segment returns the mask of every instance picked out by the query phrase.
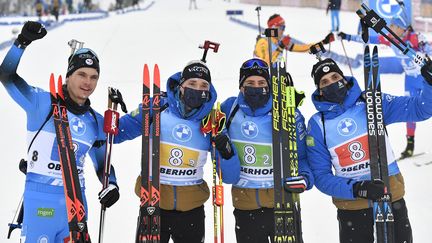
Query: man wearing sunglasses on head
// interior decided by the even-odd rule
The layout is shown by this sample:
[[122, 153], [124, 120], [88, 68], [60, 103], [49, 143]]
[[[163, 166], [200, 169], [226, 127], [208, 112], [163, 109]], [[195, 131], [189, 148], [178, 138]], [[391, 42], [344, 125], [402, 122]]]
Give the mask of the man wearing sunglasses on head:
[[[25, 110], [27, 117], [27, 136], [30, 140], [28, 151], [28, 165], [26, 169], [26, 179], [24, 195], [24, 215], [21, 236], [22, 242], [52, 242], [59, 243], [68, 242], [69, 231], [62, 175], [54, 125], [50, 93], [36, 87], [31, 86], [15, 72], [26, 47], [33, 41], [43, 38], [47, 33], [45, 28], [39, 23], [30, 21], [25, 23], [15, 42], [7, 54], [0, 67], [0, 80], [13, 100]], [[103, 117], [91, 108], [89, 97], [95, 90], [99, 77], [99, 59], [93, 51], [87, 48], [81, 48], [69, 57], [66, 81], [62, 88], [64, 93], [74, 148], [78, 173], [84, 203], [87, 210], [85, 195], [85, 183], [83, 172], [85, 156], [89, 154], [92, 159], [97, 174], [102, 182], [105, 148], [102, 144], [105, 140], [105, 135], [102, 129]], [[109, 180], [109, 186], [99, 194], [100, 202], [107, 207], [112, 206], [119, 198], [119, 193], [113, 168], [111, 168], [111, 176]]]
[[[236, 237], [238, 243], [262, 243], [274, 241], [274, 215], [273, 211], [274, 203], [272, 149], [272, 102], [269, 84], [269, 69], [267, 64], [263, 59], [255, 58], [245, 61], [240, 69], [239, 87], [240, 91], [237, 97], [230, 97], [221, 105], [221, 109], [227, 116], [227, 122], [226, 127], [232, 143], [237, 152], [236, 158], [240, 164], [240, 179], [232, 186], [232, 194], [236, 224]], [[299, 176], [295, 177], [285, 178], [285, 190], [296, 193], [300, 193], [313, 187], [313, 177], [306, 158], [306, 148], [305, 141], [306, 131], [302, 114], [297, 109], [295, 114], [297, 138], [299, 167]]]
[[[278, 60], [282, 58], [283, 52], [285, 50], [293, 52], [308, 52], [311, 46], [317, 43], [305, 44], [294, 43], [289, 35], [284, 35], [285, 25], [285, 20], [278, 14], [274, 14], [269, 18], [267, 22], [268, 28], [278, 28], [278, 37], [272, 37], [271, 42], [272, 62], [276, 62]], [[258, 57], [264, 60], [268, 63], [269, 60], [268, 39], [267, 37], [262, 37], [257, 40], [255, 47], [254, 54], [255, 57]], [[329, 44], [330, 42], [334, 41], [334, 37], [332, 33], [329, 33], [321, 42], [324, 44]]]

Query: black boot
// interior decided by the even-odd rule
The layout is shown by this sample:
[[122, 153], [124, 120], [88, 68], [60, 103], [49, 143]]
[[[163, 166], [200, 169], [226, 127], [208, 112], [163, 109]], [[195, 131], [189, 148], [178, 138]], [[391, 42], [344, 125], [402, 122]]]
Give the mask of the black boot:
[[413, 156], [414, 146], [414, 136], [407, 136], [407, 145], [405, 149], [401, 154], [401, 159], [407, 158]]

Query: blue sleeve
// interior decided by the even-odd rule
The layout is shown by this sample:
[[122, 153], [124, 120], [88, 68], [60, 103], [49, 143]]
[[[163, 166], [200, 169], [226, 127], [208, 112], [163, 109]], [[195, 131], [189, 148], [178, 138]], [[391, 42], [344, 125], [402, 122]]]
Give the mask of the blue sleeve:
[[34, 106], [37, 106], [37, 94], [42, 90], [30, 86], [16, 73], [18, 65], [23, 54], [25, 50], [13, 45], [12, 46], [5, 57], [0, 67], [0, 79], [9, 94], [14, 100], [18, 104], [27, 112], [36, 110]]
[[[89, 155], [92, 160], [94, 168], [100, 182], [104, 181], [103, 180], [104, 170], [105, 155], [106, 145], [105, 143], [103, 146], [97, 147], [93, 146], [89, 151]], [[117, 182], [114, 168], [112, 164], [111, 163], [111, 168], [110, 172], [109, 183], [117, 185]]]
[[[231, 144], [234, 154], [230, 159], [226, 160], [221, 157], [217, 151], [216, 154], [216, 159], [220, 159], [220, 163], [223, 180], [224, 183], [229, 184], [233, 184], [237, 183], [240, 178], [240, 161], [239, 161], [237, 152], [234, 145], [233, 147]], [[219, 169], [217, 165], [217, 170]]]
[[[235, 147], [231, 143], [231, 147], [233, 150], [234, 154], [230, 159], [226, 160], [219, 156], [218, 152], [216, 157], [220, 157], [221, 161], [220, 160], [222, 174], [223, 176], [223, 182], [229, 184], [234, 184], [239, 180], [240, 176], [240, 161]], [[228, 120], [230, 110], [235, 99], [235, 97], [231, 97], [225, 101], [221, 104], [221, 111], [225, 113]], [[222, 133], [226, 133], [229, 132], [225, 129]]]
[[[352, 41], [362, 43], [364, 43], [362, 38], [361, 35], [355, 35], [347, 34], [347, 41]], [[378, 35], [369, 35], [369, 44], [381, 44], [379, 39]]]
[[313, 187], [314, 183], [314, 178], [307, 159], [306, 146], [306, 134], [305, 123], [304, 118], [300, 111], [296, 110], [296, 139], [297, 143], [298, 161], [299, 175], [301, 175], [306, 178], [307, 184], [307, 190], [311, 189]]
[[[118, 144], [128, 140], [131, 140], [137, 137], [142, 135], [142, 124], [143, 120], [142, 115], [142, 105], [140, 102], [138, 108], [125, 115], [120, 118], [119, 123], [119, 132], [114, 139], [114, 143]], [[166, 97], [161, 99], [160, 107], [164, 107], [167, 102]], [[152, 111], [150, 108], [150, 123], [152, 118]], [[150, 103], [153, 101], [150, 99]], [[164, 109], [170, 109], [168, 107]]]
[[323, 135], [321, 129], [312, 117], [308, 123], [307, 148], [307, 155], [309, 162], [315, 181], [315, 186], [322, 192], [326, 194], [337, 198], [354, 199], [353, 192], [353, 185], [356, 181], [346, 178], [335, 176], [332, 171], [332, 167], [331, 156], [325, 144], [324, 145]]
[[382, 94], [382, 102], [383, 106], [384, 120], [385, 124], [389, 124], [397, 122], [413, 122], [426, 120], [432, 116], [432, 86], [424, 81], [423, 89], [420, 95], [412, 97], [404, 96], [393, 96], [386, 94]]
[[125, 141], [134, 139], [135, 138], [142, 135], [142, 104], [140, 103], [137, 109], [134, 110], [127, 114], [122, 116], [119, 121], [119, 133], [115, 136], [114, 141], [115, 144], [120, 143]]

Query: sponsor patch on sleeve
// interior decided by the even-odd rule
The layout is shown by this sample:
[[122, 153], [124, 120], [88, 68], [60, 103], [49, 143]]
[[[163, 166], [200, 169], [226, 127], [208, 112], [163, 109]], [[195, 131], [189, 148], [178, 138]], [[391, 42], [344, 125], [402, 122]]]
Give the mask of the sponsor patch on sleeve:
[[311, 147], [315, 146], [315, 142], [313, 137], [311, 136], [307, 136], [306, 138], [306, 142], [307, 146]]

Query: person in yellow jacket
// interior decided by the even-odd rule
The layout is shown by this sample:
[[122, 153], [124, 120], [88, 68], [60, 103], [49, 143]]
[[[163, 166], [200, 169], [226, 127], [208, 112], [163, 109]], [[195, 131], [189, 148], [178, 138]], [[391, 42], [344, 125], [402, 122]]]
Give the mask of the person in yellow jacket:
[[[307, 52], [312, 45], [317, 43], [304, 44], [294, 43], [289, 35], [284, 35], [285, 25], [285, 20], [278, 14], [274, 14], [269, 18], [267, 22], [268, 28], [278, 28], [278, 37], [271, 37], [272, 45], [272, 62], [274, 62], [281, 58], [284, 50], [295, 52]], [[257, 40], [255, 47], [254, 54], [255, 57], [259, 57], [267, 62], [269, 61], [268, 40], [266, 37], [262, 37]], [[334, 37], [332, 33], [329, 33], [321, 42], [324, 44], [328, 44], [333, 41], [334, 41]]]

